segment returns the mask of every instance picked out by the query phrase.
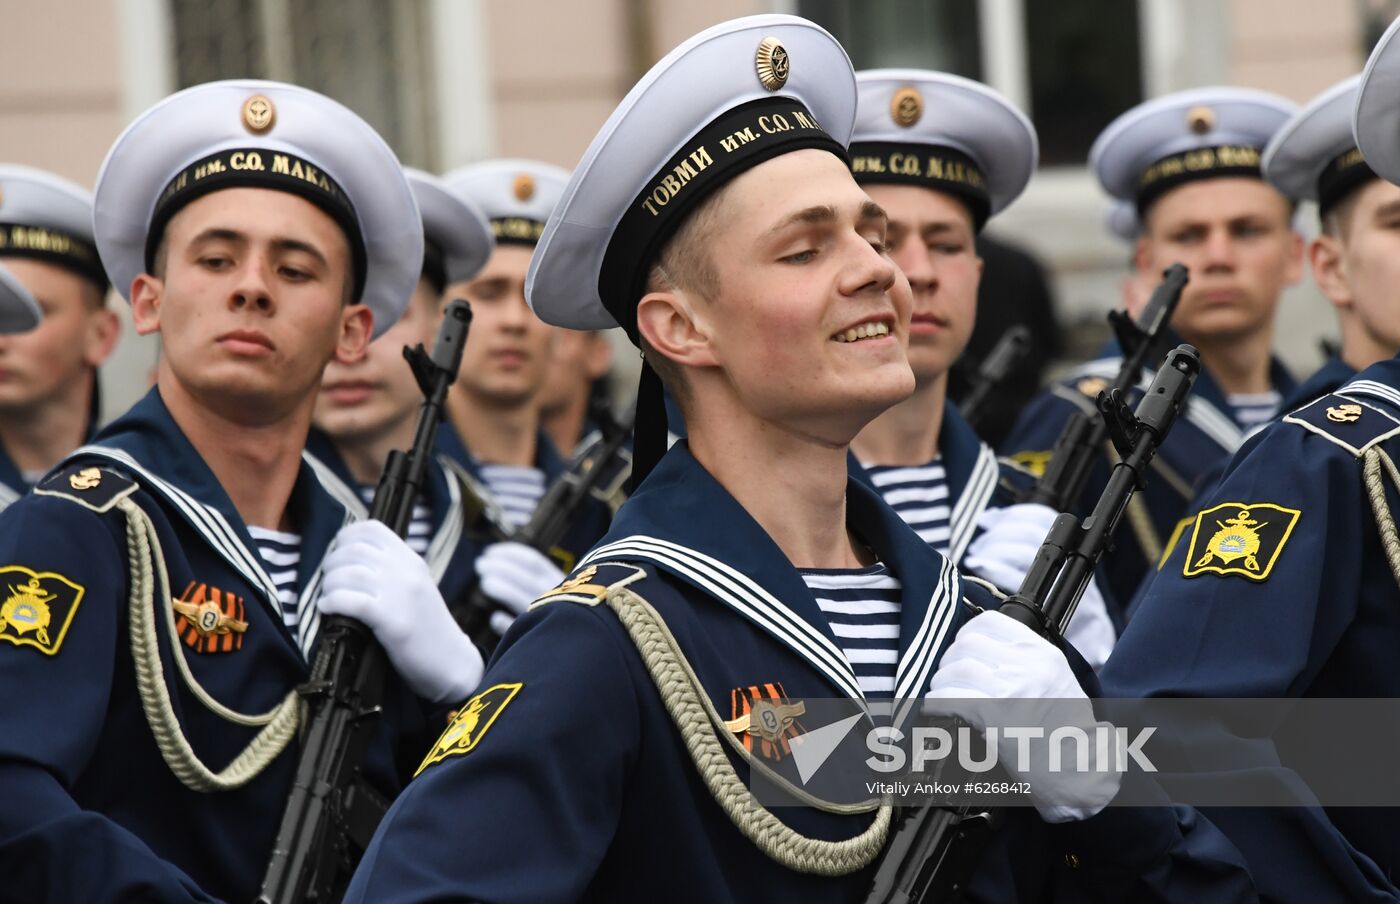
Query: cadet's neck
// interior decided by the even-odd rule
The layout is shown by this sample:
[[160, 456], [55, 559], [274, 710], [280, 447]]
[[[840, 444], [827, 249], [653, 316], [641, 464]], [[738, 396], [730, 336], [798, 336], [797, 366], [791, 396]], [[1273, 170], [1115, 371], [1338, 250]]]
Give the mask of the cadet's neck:
[[1215, 337], [1199, 337], [1187, 340], [1198, 349], [1204, 367], [1226, 395], [1245, 393], [1263, 393], [1272, 389], [1270, 368], [1272, 359], [1272, 328], [1245, 336]]
[[854, 568], [869, 564], [873, 559], [846, 529], [847, 444], [826, 442], [748, 417], [740, 417], [725, 421], [708, 420], [714, 427], [707, 430], [704, 417], [692, 419], [688, 410], [689, 446], [697, 459], [771, 537], [796, 568]]
[[213, 473], [246, 525], [283, 530], [295, 530], [288, 520], [287, 507], [297, 477], [311, 421], [315, 392], [281, 411], [269, 412], [266, 407], [233, 400], [217, 408], [190, 395], [171, 375], [164, 363], [159, 370], [158, 387], [172, 418]]
[[0, 442], [18, 470], [23, 474], [43, 473], [47, 471], [85, 442], [89, 425], [89, 414], [96, 377], [96, 372], [90, 369], [84, 377], [64, 386], [56, 397], [30, 407], [0, 411]]
[[947, 376], [945, 372], [932, 380], [918, 385], [910, 397], [888, 409], [868, 424], [852, 442], [852, 449], [862, 462], [871, 465], [924, 465], [937, 456], [946, 400]]
[[450, 421], [477, 462], [527, 467], [535, 464], [537, 449], [539, 422], [538, 407], [532, 403], [507, 406], [490, 404], [459, 386], [454, 386], [448, 395], [447, 410]]
[[1344, 362], [1358, 372], [1364, 370], [1374, 364], [1395, 356], [1397, 349], [1369, 332], [1351, 309], [1339, 309], [1339, 319], [1341, 343], [1341, 357]]
[[336, 438], [333, 444], [356, 482], [362, 485], [373, 486], [377, 485], [390, 452], [396, 449], [408, 450], [414, 439], [416, 423], [416, 408], [409, 415], [397, 421], [386, 429], [369, 435]]
[[566, 457], [570, 456], [581, 440], [588, 412], [589, 398], [586, 394], [570, 402], [551, 411], [540, 410], [540, 428], [544, 430], [559, 451]]

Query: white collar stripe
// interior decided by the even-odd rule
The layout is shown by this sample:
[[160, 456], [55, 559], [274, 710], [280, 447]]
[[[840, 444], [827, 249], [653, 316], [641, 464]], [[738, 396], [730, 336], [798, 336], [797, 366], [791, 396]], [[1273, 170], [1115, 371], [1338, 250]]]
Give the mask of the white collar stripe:
[[826, 675], [849, 695], [856, 698], [863, 698], [851, 666], [840, 649], [822, 633], [750, 579], [717, 560], [689, 548], [660, 539], [642, 536], [632, 536], [594, 550], [581, 564], [632, 554], [673, 568], [781, 639]]
[[995, 490], [998, 473], [998, 463], [995, 455], [986, 444], [982, 444], [977, 461], [967, 486], [955, 504], [950, 521], [951, 529], [948, 558], [955, 562], [959, 560], [975, 531], [977, 520], [987, 506]]

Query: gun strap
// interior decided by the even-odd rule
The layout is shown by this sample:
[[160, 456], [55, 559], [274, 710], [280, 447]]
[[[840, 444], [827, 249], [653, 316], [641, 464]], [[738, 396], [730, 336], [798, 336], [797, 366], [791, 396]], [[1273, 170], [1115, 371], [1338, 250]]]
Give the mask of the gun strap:
[[1400, 490], [1400, 473], [1391, 457], [1378, 445], [1373, 445], [1363, 453], [1365, 484], [1388, 564], [1394, 577], [1400, 584], [1400, 537], [1397, 533], [1396, 523], [1387, 500], [1384, 477], [1389, 476], [1391, 484]]
[[[1163, 553], [1163, 545], [1160, 535], [1155, 526], [1142, 493], [1134, 491], [1129, 499], [1125, 511], [1126, 518], [1146, 561], [1150, 563], [1159, 561]], [[1106, 447], [1110, 469], [1116, 464], [1117, 460], [1112, 445]]]
[[[129, 622], [131, 646], [140, 701], [160, 752], [181, 784], [199, 793], [236, 789], [254, 778], [284, 750], [296, 732], [300, 716], [299, 695], [293, 690], [272, 710], [252, 717], [232, 710], [215, 700], [193, 676], [178, 640], [168, 576], [158, 535], [149, 515], [131, 498], [123, 498], [117, 505], [126, 517], [129, 565]], [[185, 686], [206, 709], [230, 723], [261, 729], [243, 751], [218, 773], [209, 769], [193, 750], [174, 711], [161, 660], [154, 609], [163, 610], [172, 656]]]
[[[628, 585], [646, 576], [639, 568], [635, 575], [609, 586], [604, 600], [628, 632], [707, 789], [738, 830], [767, 857], [794, 871], [826, 876], [839, 876], [857, 872], [873, 862], [884, 846], [891, 824], [892, 806], [888, 801], [841, 805], [824, 802], [790, 783], [744, 749], [730, 733], [660, 614]], [[725, 751], [725, 742], [754, 769], [759, 770], [807, 805], [828, 812], [847, 815], [876, 811], [872, 823], [857, 836], [835, 842], [801, 835], [757, 801], [738, 775]], [[561, 600], [595, 606], [599, 600], [570, 595], [541, 600], [537, 605]]]

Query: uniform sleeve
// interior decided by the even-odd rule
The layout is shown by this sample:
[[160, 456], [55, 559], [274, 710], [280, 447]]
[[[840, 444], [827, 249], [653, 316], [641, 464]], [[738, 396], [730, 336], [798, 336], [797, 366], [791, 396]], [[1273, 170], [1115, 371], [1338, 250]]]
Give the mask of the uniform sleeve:
[[382, 821], [344, 899], [346, 903], [470, 900], [495, 903], [577, 901], [598, 868], [614, 834], [639, 746], [638, 697], [626, 664], [635, 654], [610, 612], [559, 601], [523, 615], [491, 663], [477, 696], [467, 703], [428, 756], [424, 766]]
[[[1306, 692], [1356, 618], [1363, 595], [1364, 551], [1375, 534], [1357, 460], [1326, 440], [1289, 424], [1276, 424], [1232, 461], [1215, 490], [1206, 497], [1162, 568], [1144, 591], [1131, 622], [1101, 675], [1107, 697], [1292, 697]], [[1390, 900], [1398, 893], [1372, 861], [1348, 842], [1319, 807], [1292, 807], [1206, 810], [1205, 814], [1245, 856], [1261, 896], [1282, 900]], [[1279, 788], [1296, 787], [1299, 779], [1287, 768], [1254, 769], [1249, 774], [1224, 772], [1200, 777], [1227, 787], [1232, 781], [1268, 782]]]
[[127, 638], [125, 552], [101, 517], [71, 502], [30, 495], [0, 514], [0, 685], [6, 689], [6, 704], [0, 707], [0, 862], [5, 866], [0, 901], [202, 901], [209, 900], [181, 870], [160, 859], [133, 834], [99, 814], [81, 809], [69, 791], [83, 775], [107, 713], [118, 644]]

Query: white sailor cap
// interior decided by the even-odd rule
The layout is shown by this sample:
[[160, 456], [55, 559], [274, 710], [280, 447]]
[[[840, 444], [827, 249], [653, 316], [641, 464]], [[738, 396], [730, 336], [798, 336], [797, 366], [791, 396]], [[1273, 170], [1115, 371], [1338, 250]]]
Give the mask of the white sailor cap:
[[636, 343], [636, 305], [643, 295], [646, 276], [658, 253], [697, 204], [740, 173], [784, 153], [805, 148], [827, 149], [844, 161], [856, 108], [856, 84], [846, 52], [829, 33], [806, 19], [784, 15], [759, 15], [722, 23], [697, 34], [666, 55], [629, 91], [585, 152], [545, 230], [531, 264], [525, 292], [537, 316], [554, 325], [586, 330], [621, 326]]
[[1236, 87], [1209, 87], [1173, 93], [1141, 104], [1120, 115], [1103, 130], [1091, 148], [1089, 162], [1104, 189], [1113, 197], [1134, 202], [1140, 213], [1165, 192], [1184, 183], [1201, 179], [1244, 176], [1262, 178], [1259, 163], [1262, 148], [1298, 107], [1289, 100], [1266, 92]]
[[93, 207], [92, 195], [76, 183], [42, 170], [20, 165], [0, 165], [0, 257], [24, 257], [42, 260], [64, 267], [91, 281], [105, 293], [108, 283], [93, 237], [92, 217]]
[[486, 263], [494, 248], [495, 242], [490, 223], [479, 208], [451, 191], [443, 180], [429, 173], [406, 166], [404, 171], [421, 212], [424, 235], [424, 255], [422, 273], [441, 290], [449, 284], [471, 279]]
[[522, 159], [496, 159], [462, 167], [444, 175], [444, 180], [454, 193], [476, 205], [487, 216], [498, 243], [534, 245], [538, 242], [549, 216], [561, 198], [570, 176], [568, 171], [560, 167], [538, 161]]
[[1104, 226], [1110, 235], [1123, 241], [1131, 243], [1137, 239], [1141, 230], [1141, 225], [1136, 206], [1133, 202], [1122, 200], [1114, 199], [1109, 202], [1103, 216]]
[[1368, 165], [1376, 174], [1390, 182], [1400, 184], [1400, 100], [1400, 41], [1396, 37], [1400, 27], [1399, 17], [1389, 27], [1373, 49], [1360, 79], [1353, 118], [1353, 136]]
[[1282, 193], [1291, 198], [1312, 200], [1318, 203], [1320, 214], [1324, 216], [1337, 203], [1357, 188], [1376, 177], [1357, 147], [1352, 128], [1352, 118], [1360, 78], [1358, 74], [1331, 87], [1304, 106], [1276, 133], [1263, 154], [1261, 165], [1266, 178]]
[[0, 334], [7, 334], [25, 332], [37, 326], [42, 318], [41, 310], [36, 300], [24, 285], [4, 267], [0, 265]]
[[112, 282], [126, 297], [134, 277], [153, 268], [153, 259], [170, 218], [186, 204], [215, 190], [237, 187], [271, 188], [295, 194], [318, 206], [344, 230], [352, 252], [354, 296], [372, 309], [376, 337], [398, 320], [418, 281], [423, 254], [422, 223], [413, 195], [395, 154], [371, 126], [343, 105], [311, 90], [268, 80], [230, 80], [192, 86], [165, 99], [137, 118], [115, 142], [101, 168], [95, 193], [94, 231], [98, 248]]
[[882, 69], [857, 72], [858, 95], [857, 116], [850, 144], [852, 170], [858, 183], [913, 184], [952, 194], [967, 204], [979, 232], [988, 217], [1002, 211], [1026, 188], [1038, 162], [1038, 138], [1029, 118], [999, 93], [978, 82], [952, 74], [916, 69]]

